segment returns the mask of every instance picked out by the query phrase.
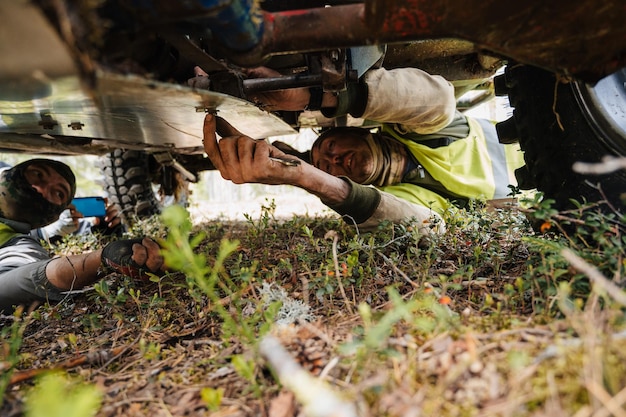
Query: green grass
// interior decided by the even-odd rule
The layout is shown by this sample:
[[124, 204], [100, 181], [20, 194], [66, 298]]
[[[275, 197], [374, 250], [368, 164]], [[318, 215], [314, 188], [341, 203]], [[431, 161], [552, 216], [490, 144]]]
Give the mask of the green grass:
[[[176, 207], [132, 227], [131, 235], [147, 234], [160, 238], [168, 262], [177, 271], [140, 283], [116, 275], [62, 305], [41, 307], [24, 319], [3, 319], [2, 350], [5, 382], [27, 370], [62, 368], [72, 379], [71, 392], [76, 392], [76, 381], [98, 390], [102, 402], [96, 415], [197, 416], [204, 415], [275, 416], [279, 409], [292, 416], [304, 409], [311, 415], [324, 415], [324, 405], [345, 416], [357, 409], [360, 415], [522, 416], [557, 415], [598, 416], [624, 413], [626, 378], [624, 291], [626, 244], [622, 218], [583, 210], [557, 214], [545, 202], [531, 210], [550, 226], [544, 235], [535, 234], [520, 210], [489, 211], [481, 205], [447, 215], [448, 232], [425, 241], [410, 224], [382, 224], [375, 232], [361, 233], [332, 217], [277, 219], [270, 203], [257, 220], [192, 224], [184, 210]], [[36, 378], [9, 385], [3, 396], [2, 415], [24, 408], [33, 389], [46, 389]], [[80, 252], [103, 243], [99, 238], [85, 242], [72, 238], [51, 249]], [[314, 379], [288, 379], [297, 372], [281, 372], [292, 357]], [[275, 339], [288, 353], [276, 350], [277, 362], [259, 347], [261, 341]], [[86, 391], [86, 402], [94, 400], [93, 391]]]

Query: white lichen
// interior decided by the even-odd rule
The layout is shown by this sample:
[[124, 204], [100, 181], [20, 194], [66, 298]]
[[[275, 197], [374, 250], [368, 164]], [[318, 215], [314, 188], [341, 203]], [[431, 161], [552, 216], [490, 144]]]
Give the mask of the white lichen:
[[265, 308], [277, 301], [283, 303], [276, 315], [275, 322], [280, 325], [287, 325], [295, 323], [299, 321], [314, 321], [315, 317], [310, 311], [310, 306], [300, 300], [296, 300], [288, 296], [287, 292], [281, 287], [272, 283], [263, 283], [262, 287], [259, 291]]

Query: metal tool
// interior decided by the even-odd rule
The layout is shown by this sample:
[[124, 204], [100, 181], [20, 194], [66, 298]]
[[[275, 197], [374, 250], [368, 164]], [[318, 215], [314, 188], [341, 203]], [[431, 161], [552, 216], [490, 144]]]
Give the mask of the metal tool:
[[285, 158], [277, 157], [269, 157], [270, 160], [278, 162], [286, 166], [299, 166], [302, 162], [299, 160]]

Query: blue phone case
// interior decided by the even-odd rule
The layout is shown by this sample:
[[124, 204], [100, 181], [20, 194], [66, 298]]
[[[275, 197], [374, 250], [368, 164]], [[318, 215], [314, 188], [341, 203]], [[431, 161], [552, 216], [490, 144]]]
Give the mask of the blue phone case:
[[85, 217], [102, 217], [106, 215], [106, 206], [105, 201], [103, 197], [77, 197], [71, 202], [81, 214]]

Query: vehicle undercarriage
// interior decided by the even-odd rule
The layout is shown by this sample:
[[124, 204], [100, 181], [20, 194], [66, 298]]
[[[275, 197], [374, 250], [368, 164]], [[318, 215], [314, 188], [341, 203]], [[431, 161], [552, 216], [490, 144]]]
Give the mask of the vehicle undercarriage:
[[[606, 155], [626, 155], [626, 34], [624, 5], [619, 2], [566, 1], [542, 2], [384, 0], [323, 2], [314, 0], [296, 3], [283, 1], [192, 1], [188, 2], [112, 0], [82, 2], [1, 0], [0, 13], [6, 22], [0, 29], [0, 147], [3, 151], [57, 155], [102, 154], [110, 198], [138, 214], [149, 214], [158, 210], [150, 184], [159, 183], [166, 194], [173, 194], [179, 180], [197, 182], [199, 172], [213, 168], [200, 146], [203, 113], [216, 110], [242, 132], [257, 138], [293, 133], [306, 121], [338, 125], [346, 122], [290, 112], [269, 113], [246, 99], [249, 94], [265, 90], [319, 86], [326, 91], [340, 91], [374, 65], [387, 68], [416, 67], [445, 77], [455, 85], [460, 109], [468, 104], [461, 98], [467, 91], [481, 91], [479, 102], [496, 94], [509, 96], [515, 109], [512, 118], [497, 127], [502, 141], [520, 141], [528, 166], [519, 172], [520, 184], [543, 191], [565, 209], [571, 198], [607, 201], [612, 210], [623, 210], [626, 173], [619, 171], [600, 176], [575, 173], [570, 167], [575, 161], [598, 162]], [[247, 79], [243, 69], [262, 65], [277, 69], [283, 76], [269, 79]], [[205, 85], [187, 86], [196, 64], [209, 74]], [[506, 71], [495, 78], [496, 72], [506, 65]]]

